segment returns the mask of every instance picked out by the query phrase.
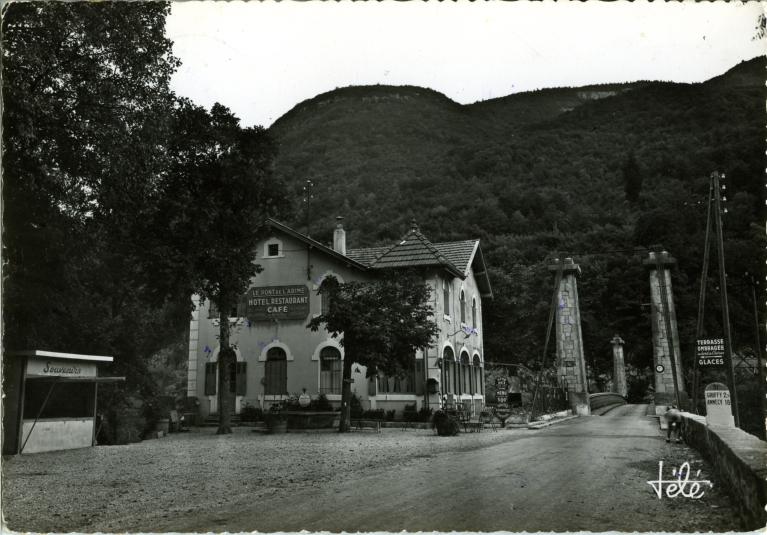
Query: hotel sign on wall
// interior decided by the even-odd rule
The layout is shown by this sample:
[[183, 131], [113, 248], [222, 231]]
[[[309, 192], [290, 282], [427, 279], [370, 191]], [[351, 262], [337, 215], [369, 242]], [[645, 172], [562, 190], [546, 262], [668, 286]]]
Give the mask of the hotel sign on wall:
[[290, 285], [288, 286], [275, 286], [251, 288], [246, 295], [246, 316], [253, 321], [261, 321], [275, 319], [304, 319], [309, 315], [310, 307], [309, 288], [304, 285]]

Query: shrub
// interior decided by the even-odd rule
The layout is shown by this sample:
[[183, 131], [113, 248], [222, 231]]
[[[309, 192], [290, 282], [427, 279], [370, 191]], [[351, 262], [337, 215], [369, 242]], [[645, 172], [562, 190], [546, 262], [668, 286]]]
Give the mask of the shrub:
[[430, 421], [434, 409], [423, 407], [417, 412], [417, 421], [426, 422]]
[[361, 418], [363, 414], [363, 410], [360, 398], [356, 394], [352, 393], [350, 404], [350, 414], [351, 418], [357, 419]]
[[388, 421], [393, 421], [395, 416], [395, 410], [389, 410], [385, 412], [385, 420]]
[[377, 420], [384, 420], [384, 409], [371, 409], [366, 411], [361, 414], [362, 419]]
[[309, 409], [317, 411], [332, 411], [333, 407], [327, 398], [326, 394], [320, 394], [317, 400], [312, 400]]
[[240, 413], [240, 418], [242, 422], [255, 422], [263, 420], [263, 412], [260, 408], [249, 405], [244, 406]]
[[436, 427], [438, 436], [456, 436], [459, 432], [459, 423], [457, 419], [449, 415], [445, 411], [438, 410], [434, 416], [434, 426]]

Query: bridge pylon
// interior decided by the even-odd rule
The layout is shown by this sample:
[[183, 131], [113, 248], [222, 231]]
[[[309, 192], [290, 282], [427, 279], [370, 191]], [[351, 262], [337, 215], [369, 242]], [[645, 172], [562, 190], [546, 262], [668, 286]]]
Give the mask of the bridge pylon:
[[588, 387], [582, 335], [577, 286], [577, 276], [581, 271], [579, 265], [575, 264], [572, 258], [565, 258], [563, 262], [559, 261], [549, 266], [549, 270], [555, 272], [561, 270], [561, 276], [557, 293], [556, 318], [556, 339], [558, 376], [562, 387], [568, 390], [571, 407], [577, 414], [586, 415], [590, 414], [588, 394]]

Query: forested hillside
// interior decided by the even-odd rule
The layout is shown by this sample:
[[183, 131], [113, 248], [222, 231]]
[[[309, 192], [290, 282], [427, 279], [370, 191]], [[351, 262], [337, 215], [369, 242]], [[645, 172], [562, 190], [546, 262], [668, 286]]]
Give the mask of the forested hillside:
[[[432, 241], [481, 237], [496, 299], [484, 303], [486, 359], [496, 361], [532, 362], [540, 361], [554, 277], [545, 268], [554, 256], [573, 256], [584, 270], [579, 282], [586, 355], [597, 374], [611, 367], [610, 338], [617, 332], [625, 339], [629, 365], [645, 369], [651, 362], [648, 279], [638, 249], [661, 243], [679, 262], [673, 278], [685, 362], [691, 363], [705, 227], [705, 210], [710, 172], [717, 170], [727, 174], [725, 237], [734, 344], [739, 351], [752, 352], [754, 332], [751, 292], [745, 273], [761, 273], [764, 233], [761, 200], [764, 186], [765, 60], [758, 58], [738, 65], [723, 75], [698, 85], [655, 82], [543, 90], [463, 106], [434, 91], [415, 87], [372, 86], [342, 88], [300, 103], [270, 128], [280, 146], [275, 170], [294, 188], [296, 205], [294, 225], [305, 228], [300, 189], [308, 178], [315, 183], [310, 232], [320, 240], [329, 241], [335, 215], [343, 215], [351, 246], [383, 244], [401, 236], [413, 216]], [[716, 262], [711, 265], [706, 325], [709, 336], [721, 334]]]

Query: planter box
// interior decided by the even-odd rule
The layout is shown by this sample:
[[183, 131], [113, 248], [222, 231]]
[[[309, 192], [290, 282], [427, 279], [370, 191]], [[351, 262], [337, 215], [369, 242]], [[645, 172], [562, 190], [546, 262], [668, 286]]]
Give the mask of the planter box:
[[170, 420], [168, 419], [159, 419], [155, 425], [155, 431], [160, 432], [164, 434], [168, 434], [170, 425]]
[[279, 433], [287, 433], [287, 425], [288, 423], [284, 413], [277, 415], [268, 415], [265, 417], [265, 421], [267, 428], [268, 433], [276, 434]]
[[340, 411], [287, 411], [283, 413], [287, 416], [287, 425], [289, 429], [316, 429], [337, 428], [340, 423]]

